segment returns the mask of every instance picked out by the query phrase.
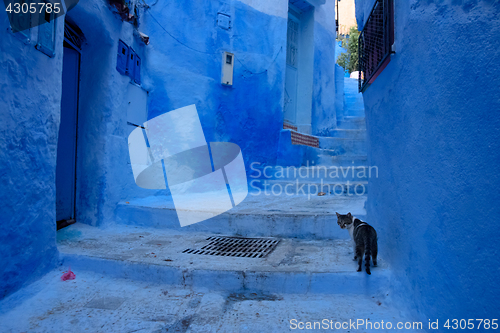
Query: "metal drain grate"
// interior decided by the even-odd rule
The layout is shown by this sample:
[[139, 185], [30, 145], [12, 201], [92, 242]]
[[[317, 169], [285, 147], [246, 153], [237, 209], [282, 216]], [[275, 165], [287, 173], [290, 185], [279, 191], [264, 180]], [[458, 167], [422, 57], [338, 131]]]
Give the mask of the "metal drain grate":
[[269, 238], [252, 238], [230, 237], [210, 237], [206, 240], [210, 242], [199, 249], [187, 249], [182, 252], [183, 253], [221, 256], [238, 257], [259, 258], [263, 258], [265, 257], [274, 250], [280, 241], [279, 239]]

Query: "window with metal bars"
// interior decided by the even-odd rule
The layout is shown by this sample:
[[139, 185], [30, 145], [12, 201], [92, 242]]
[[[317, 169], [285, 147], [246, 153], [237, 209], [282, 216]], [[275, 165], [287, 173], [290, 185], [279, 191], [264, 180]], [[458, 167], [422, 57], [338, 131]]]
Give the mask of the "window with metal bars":
[[376, 0], [374, 6], [366, 23], [359, 37], [358, 47], [359, 61], [359, 91], [364, 92], [369, 85], [373, 83], [378, 76], [390, 62], [390, 55], [393, 53], [392, 48], [394, 41], [394, 21], [393, 0]]

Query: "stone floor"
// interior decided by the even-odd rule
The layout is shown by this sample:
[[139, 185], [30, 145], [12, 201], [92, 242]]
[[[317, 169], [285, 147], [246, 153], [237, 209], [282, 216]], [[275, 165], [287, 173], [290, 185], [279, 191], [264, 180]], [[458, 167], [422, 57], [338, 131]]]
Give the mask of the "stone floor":
[[112, 277], [192, 288], [196, 290], [205, 287], [215, 290], [229, 292], [239, 292], [243, 290], [265, 293], [324, 293], [335, 294], [346, 293], [372, 295], [389, 289], [390, 271], [380, 257], [379, 266], [372, 269], [373, 274], [369, 276], [365, 273], [356, 272], [356, 264], [353, 260], [352, 248], [348, 239], [323, 240], [312, 240], [281, 238], [276, 248], [266, 258], [250, 258], [206, 255], [183, 253], [185, 249], [198, 249], [208, 243], [207, 238], [214, 234], [189, 232], [183, 233], [175, 230], [116, 225], [103, 229], [76, 223], [58, 232], [58, 246], [62, 263], [75, 269], [90, 271]]
[[[122, 262], [139, 263], [171, 267], [187, 267], [198, 270], [212, 270], [231, 271], [235, 270], [277, 272], [354, 272], [357, 264], [352, 260], [353, 254], [351, 242], [345, 230], [346, 239], [324, 240], [282, 239], [274, 251], [264, 258], [252, 258], [200, 255], [183, 253], [187, 248], [194, 249], [199, 248], [208, 243], [207, 238], [215, 235], [207, 233], [183, 233], [174, 230], [147, 228], [117, 225], [103, 229], [89, 226], [81, 223], [77, 223], [58, 231], [57, 237], [59, 250], [62, 258], [68, 258], [76, 255], [115, 260]], [[382, 258], [376, 270], [383, 270], [387, 268]]]
[[[390, 298], [385, 295], [364, 296], [360, 295], [263, 294], [246, 292], [238, 293], [215, 292], [207, 290], [194, 291], [190, 289], [107, 277], [99, 274], [75, 270], [76, 279], [62, 282], [59, 277], [64, 273], [62, 268], [48, 274], [40, 280], [10, 296], [0, 303], [0, 332], [121, 332], [280, 332], [297, 331], [299, 327], [307, 328], [307, 323], [320, 322], [330, 329], [343, 332], [415, 332], [419, 330], [404, 330], [386, 329], [389, 321], [394, 328], [400, 322], [412, 322], [390, 304]], [[372, 329], [361, 322], [359, 327], [350, 325], [359, 319], [374, 325]], [[322, 331], [316, 323], [316, 329], [308, 329], [308, 333]], [[375, 329], [383, 320], [385, 329]], [[344, 329], [335, 329], [335, 324], [344, 325]]]
[[[98, 228], [78, 223], [58, 231], [57, 238], [61, 266], [34, 283], [0, 301], [0, 332], [282, 332], [302, 330], [313, 332], [328, 330], [346, 332], [378, 332], [401, 331], [415, 332], [419, 330], [396, 330], [398, 323], [413, 322], [408, 315], [391, 304], [390, 286], [390, 270], [381, 257], [371, 276], [357, 271], [348, 234], [336, 226], [335, 211], [350, 212], [364, 218], [366, 196], [268, 196], [262, 193], [257, 196], [250, 194], [242, 204], [219, 217], [185, 228], [179, 228], [172, 202], [163, 196], [125, 201], [117, 206], [118, 223], [106, 222], [106, 228]], [[281, 239], [278, 245], [266, 258], [243, 258], [200, 255], [183, 253], [186, 248], [201, 248], [213, 235], [242, 236], [273, 236]], [[76, 279], [62, 282], [60, 277], [69, 266], [76, 275]], [[386, 326], [390, 321], [392, 329]]]

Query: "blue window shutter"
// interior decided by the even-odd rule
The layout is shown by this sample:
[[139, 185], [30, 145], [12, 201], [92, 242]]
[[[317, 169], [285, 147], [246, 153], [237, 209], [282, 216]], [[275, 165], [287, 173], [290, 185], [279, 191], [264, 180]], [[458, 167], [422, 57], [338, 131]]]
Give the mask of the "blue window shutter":
[[127, 75], [132, 79], [133, 79], [134, 67], [136, 56], [137, 56], [134, 50], [130, 47], [129, 48], [129, 53], [127, 59]]
[[118, 46], [117, 63], [116, 69], [119, 72], [123, 75], [127, 75], [127, 61], [129, 54], [129, 48], [123, 41], [119, 40]]
[[136, 54], [135, 59], [136, 57], [134, 64], [133, 79], [135, 83], [140, 84], [141, 82], [140, 74], [141, 64], [141, 59]]

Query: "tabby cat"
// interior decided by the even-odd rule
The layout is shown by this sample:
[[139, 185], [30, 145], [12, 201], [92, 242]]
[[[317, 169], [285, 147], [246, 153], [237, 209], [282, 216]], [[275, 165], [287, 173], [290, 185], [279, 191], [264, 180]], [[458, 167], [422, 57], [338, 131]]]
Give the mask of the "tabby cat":
[[378, 251], [377, 238], [377, 234], [374, 228], [367, 223], [353, 217], [350, 212], [346, 215], [336, 213], [338, 220], [337, 222], [341, 229], [347, 229], [353, 242], [354, 250], [354, 260], [358, 260], [358, 272], [361, 271], [363, 252], [365, 255], [365, 265], [367, 274], [371, 274], [370, 267], [370, 256], [372, 257], [373, 265], [377, 267], [377, 255]]

